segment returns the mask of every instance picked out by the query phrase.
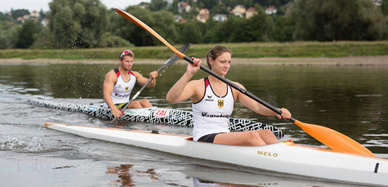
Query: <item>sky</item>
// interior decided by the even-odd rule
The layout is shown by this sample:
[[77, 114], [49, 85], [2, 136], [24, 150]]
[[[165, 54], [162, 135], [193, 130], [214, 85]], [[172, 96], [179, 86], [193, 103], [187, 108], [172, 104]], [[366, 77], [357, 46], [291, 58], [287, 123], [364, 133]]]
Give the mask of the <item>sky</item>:
[[[0, 12], [8, 12], [12, 10], [10, 9], [28, 9], [30, 12], [34, 10], [38, 11], [43, 10], [43, 11], [47, 11], [49, 10], [49, 6], [48, 4], [53, 0], [0, 0]], [[100, 0], [108, 9], [112, 8], [116, 8], [125, 9], [127, 6], [132, 5], [136, 5], [142, 2], [149, 2], [152, 0]]]

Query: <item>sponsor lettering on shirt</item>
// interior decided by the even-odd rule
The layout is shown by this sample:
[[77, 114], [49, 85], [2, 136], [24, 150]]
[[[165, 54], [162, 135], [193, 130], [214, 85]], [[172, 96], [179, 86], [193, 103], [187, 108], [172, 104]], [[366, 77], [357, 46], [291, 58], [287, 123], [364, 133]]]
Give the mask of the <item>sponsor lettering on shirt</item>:
[[211, 95], [208, 95], [206, 99], [205, 97], [205, 101], [214, 101], [214, 98], [213, 100]]
[[125, 94], [115, 93], [113, 94], [117, 97], [125, 97], [123, 98], [128, 97], [131, 95], [129, 94]]
[[208, 112], [202, 112], [202, 117], [206, 117], [217, 118], [230, 118], [231, 115], [223, 114], [208, 114]]

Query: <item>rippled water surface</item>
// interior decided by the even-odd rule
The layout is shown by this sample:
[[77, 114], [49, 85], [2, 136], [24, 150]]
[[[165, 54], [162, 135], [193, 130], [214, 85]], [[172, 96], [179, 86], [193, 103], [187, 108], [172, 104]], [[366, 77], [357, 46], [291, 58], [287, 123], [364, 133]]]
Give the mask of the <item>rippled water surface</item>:
[[[93, 103], [98, 104], [102, 103], [102, 87], [104, 76], [114, 65], [70, 64], [34, 65], [18, 64], [20, 65], [0, 65], [0, 155], [0, 178], [3, 186], [88, 186], [202, 186], [206, 185], [221, 186], [243, 185], [262, 186], [355, 186], [350, 184], [344, 184], [274, 173], [178, 156], [140, 148], [93, 140], [67, 134], [44, 128], [43, 122], [52, 122], [110, 127], [116, 126], [108, 121], [95, 118], [83, 114], [32, 106], [25, 103], [29, 99], [38, 99], [54, 101], [86, 104]], [[242, 84], [255, 95], [275, 106], [288, 108], [296, 119], [304, 122], [317, 124], [331, 128], [343, 133], [367, 147], [379, 157], [388, 158], [388, 67], [382, 66], [233, 66], [227, 77]], [[184, 72], [186, 66], [174, 65], [163, 71], [158, 79], [156, 88], [144, 90], [139, 98], [146, 96], [154, 106], [190, 110], [190, 102], [171, 105], [164, 100], [166, 92]], [[286, 135], [282, 140], [293, 139], [295, 143], [324, 147], [294, 124], [284, 120], [259, 116], [236, 103], [233, 116], [272, 124], [283, 130]], [[178, 127], [154, 124], [127, 122], [120, 122], [120, 126], [127, 129], [158, 130], [163, 132], [181, 134], [191, 134], [191, 128]], [[158, 69], [159, 65], [135, 65], [136, 70], [145, 75], [154, 70]], [[195, 78], [207, 75], [201, 72]]]

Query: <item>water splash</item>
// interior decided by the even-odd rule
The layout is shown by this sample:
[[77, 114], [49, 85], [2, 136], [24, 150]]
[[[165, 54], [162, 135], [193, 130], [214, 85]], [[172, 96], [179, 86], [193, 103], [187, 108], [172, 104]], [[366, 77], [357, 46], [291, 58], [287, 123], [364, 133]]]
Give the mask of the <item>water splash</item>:
[[41, 142], [45, 142], [40, 138], [35, 136], [32, 137], [28, 137], [24, 139], [12, 138], [7, 138], [7, 140], [3, 142], [0, 142], [0, 151], [12, 151], [22, 153], [34, 153], [51, 152], [59, 150], [56, 148], [47, 147]]

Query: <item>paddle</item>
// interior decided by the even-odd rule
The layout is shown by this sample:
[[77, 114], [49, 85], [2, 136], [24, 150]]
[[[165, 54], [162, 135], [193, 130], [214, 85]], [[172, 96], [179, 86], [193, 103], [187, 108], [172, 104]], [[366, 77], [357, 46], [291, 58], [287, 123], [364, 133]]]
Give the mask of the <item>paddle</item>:
[[[124, 111], [129, 105], [131, 103], [135, 100], [148, 84], [152, 81], [152, 77], [150, 77], [148, 81], [143, 86], [131, 99], [129, 102], [124, 105], [121, 109], [122, 113], [124, 113]], [[158, 73], [165, 68], [175, 63], [179, 58], [177, 55], [173, 54], [157, 71]], [[185, 43], [179, 50], [179, 52], [181, 52], [185, 53], [189, 48], [191, 44], [189, 43]], [[111, 122], [111, 123], [115, 122], [118, 118], [114, 118]]]
[[[370, 156], [374, 157], [373, 153], [371, 152], [363, 146], [352, 139], [338, 132], [333, 130], [326, 127], [310, 124], [304, 123], [297, 120], [291, 117], [290, 121], [299, 126], [303, 130], [310, 135], [331, 149], [336, 152], [357, 154], [359, 155]], [[115, 9], [116, 12], [125, 18], [129, 20], [145, 30], [161, 41], [163, 43], [178, 56], [192, 64], [193, 64], [192, 59], [179, 51], [171, 45], [163, 38], [151, 28], [135, 17], [128, 13], [124, 11], [119, 9]], [[233, 83], [222, 77], [205, 67], [201, 65], [199, 68], [206, 72], [227, 84], [256, 101], [275, 112], [278, 114], [282, 114], [280, 110], [257, 97], [246, 90], [239, 87]]]

